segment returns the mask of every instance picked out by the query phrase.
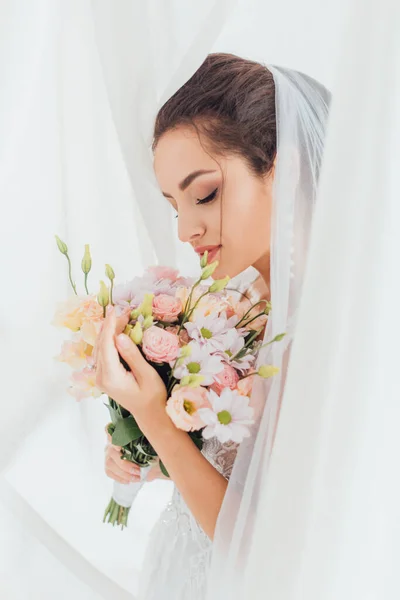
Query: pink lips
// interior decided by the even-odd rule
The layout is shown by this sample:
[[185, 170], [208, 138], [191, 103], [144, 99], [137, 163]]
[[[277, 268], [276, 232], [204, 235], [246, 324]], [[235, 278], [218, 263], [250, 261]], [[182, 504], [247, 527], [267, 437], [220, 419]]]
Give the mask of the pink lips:
[[208, 257], [207, 264], [209, 264], [214, 261], [221, 247], [221, 245], [215, 245], [213, 246], [205, 246], [199, 247], [195, 249], [196, 253], [197, 253], [202, 256], [207, 250], [208, 252]]

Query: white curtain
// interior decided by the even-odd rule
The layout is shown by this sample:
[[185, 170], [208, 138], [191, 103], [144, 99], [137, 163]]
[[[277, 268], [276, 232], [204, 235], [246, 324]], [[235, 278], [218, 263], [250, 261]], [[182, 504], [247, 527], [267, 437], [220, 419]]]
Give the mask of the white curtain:
[[[275, 483], [266, 488], [265, 532], [271, 564], [291, 582], [276, 599], [301, 597], [314, 598], [356, 598], [359, 594], [343, 595], [344, 583], [351, 584], [348, 556], [357, 551], [359, 569], [375, 556], [375, 567], [390, 569], [392, 556], [383, 564], [379, 553], [391, 543], [395, 561], [399, 550], [385, 526], [396, 514], [395, 477], [387, 477], [398, 450], [393, 436], [397, 416], [394, 343], [399, 332], [396, 296], [395, 258], [400, 254], [394, 229], [400, 205], [395, 202], [395, 165], [399, 158], [399, 7], [389, 0], [376, 3], [355, 1], [209, 1], [201, 3], [119, 0], [2, 0], [0, 8], [0, 282], [0, 329], [2, 418], [0, 422], [0, 593], [9, 600], [27, 597], [44, 600], [125, 598], [134, 595], [146, 537], [171, 491], [168, 481], [146, 485], [132, 510], [130, 529], [122, 532], [100, 522], [112, 486], [103, 473], [104, 426], [108, 413], [100, 400], [76, 404], [65, 392], [67, 371], [54, 362], [62, 336], [49, 325], [57, 301], [69, 294], [65, 265], [53, 241], [56, 233], [68, 243], [79, 288], [79, 267], [85, 243], [90, 243], [95, 261], [89, 284], [94, 291], [108, 261], [122, 282], [153, 262], [174, 263], [187, 272], [195, 266], [188, 250], [175, 241], [174, 224], [154, 181], [149, 148], [152, 122], [159, 106], [195, 71], [209, 51], [226, 51], [274, 64], [296, 68], [324, 82], [334, 93], [334, 109], [324, 176], [323, 203], [315, 229], [299, 337], [277, 441]], [[367, 513], [376, 533], [385, 532], [371, 556], [357, 550], [360, 539], [377, 540], [363, 525]], [[283, 543], [290, 523], [300, 534], [292, 546]], [[335, 549], [335, 571], [323, 569], [332, 543]], [[300, 572], [298, 561], [306, 530], [308, 555]], [[293, 407], [294, 390], [302, 390], [305, 411]], [[296, 465], [279, 449], [296, 447]], [[311, 557], [316, 559], [320, 569], [313, 585]], [[370, 585], [363, 598], [395, 598], [390, 595], [374, 596]], [[292, 416], [297, 415], [303, 427], [293, 430]], [[300, 465], [299, 478], [291, 478], [293, 468]], [[358, 504], [364, 491], [370, 504]], [[388, 497], [388, 480], [394, 485]]]

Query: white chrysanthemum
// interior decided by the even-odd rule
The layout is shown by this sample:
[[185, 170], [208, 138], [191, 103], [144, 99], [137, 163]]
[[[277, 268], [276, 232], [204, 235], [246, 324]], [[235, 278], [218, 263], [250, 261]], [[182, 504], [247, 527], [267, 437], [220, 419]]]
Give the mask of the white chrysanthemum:
[[204, 315], [197, 316], [194, 322], [189, 322], [184, 325], [190, 337], [203, 347], [207, 347], [210, 352], [217, 351], [225, 351], [241, 333], [234, 327], [238, 321], [238, 317], [234, 315], [228, 319], [225, 312], [218, 316], [211, 314], [206, 316]]
[[[195, 342], [190, 342], [184, 349], [185, 356], [179, 359], [178, 366], [174, 369], [173, 374], [176, 379], [180, 379], [191, 374], [199, 375], [203, 376], [202, 385], [205, 386], [211, 385], [215, 380], [215, 376], [223, 371], [223, 364], [221, 356], [211, 355], [206, 347], [201, 347]], [[189, 348], [190, 350], [190, 355], [186, 357]]]
[[254, 411], [249, 405], [249, 398], [239, 394], [236, 390], [232, 390], [225, 388], [219, 397], [213, 390], [209, 390], [209, 400], [212, 408], [203, 408], [198, 411], [199, 416], [206, 426], [202, 433], [204, 439], [209, 439], [215, 436], [222, 444], [230, 441], [241, 443], [244, 438], [250, 435], [248, 426], [254, 423], [253, 417]]
[[256, 353], [257, 348], [253, 345], [251, 350], [247, 350], [244, 356], [236, 356], [243, 350], [245, 343], [244, 337], [239, 330], [237, 336], [230, 336], [227, 339], [226, 348], [222, 351], [218, 351], [215, 353], [221, 356], [222, 360], [240, 372], [243, 373], [247, 371], [252, 367], [253, 367], [257, 352]]

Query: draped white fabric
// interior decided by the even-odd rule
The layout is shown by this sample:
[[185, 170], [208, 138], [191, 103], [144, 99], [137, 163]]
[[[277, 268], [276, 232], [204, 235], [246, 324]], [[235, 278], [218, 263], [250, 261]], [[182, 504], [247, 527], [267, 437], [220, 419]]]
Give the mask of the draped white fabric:
[[[399, 495], [396, 473], [399, 384], [396, 376], [396, 341], [400, 332], [396, 259], [400, 254], [398, 231], [400, 205], [395, 189], [400, 137], [400, 9], [394, 0], [382, 0], [377, 11], [373, 2], [349, 1], [209, 1], [201, 3], [117, 0], [2, 0], [0, 10], [0, 242], [1, 270], [0, 335], [2, 398], [0, 428], [0, 591], [7, 600], [129, 598], [134, 593], [148, 531], [172, 490], [166, 481], [145, 486], [132, 510], [132, 527], [122, 533], [100, 522], [112, 486], [103, 473], [104, 426], [108, 412], [99, 400], [78, 405], [64, 392], [67, 372], [53, 361], [62, 337], [49, 325], [56, 302], [69, 294], [66, 269], [53, 240], [56, 232], [68, 243], [79, 287], [79, 267], [84, 244], [90, 242], [95, 262], [89, 282], [95, 290], [105, 262], [112, 264], [120, 281], [130, 277], [152, 262], [175, 263], [187, 272], [195, 266], [188, 250], [175, 241], [174, 224], [154, 181], [149, 146], [152, 122], [158, 107], [194, 72], [209, 51], [226, 51], [303, 71], [327, 84], [335, 96], [321, 191], [297, 333], [269, 479], [265, 488], [265, 521], [254, 544], [249, 577], [249, 597], [298, 598], [398, 598], [400, 583], [395, 573], [399, 555], [398, 515]], [[253, 585], [263, 571], [265, 587]]]

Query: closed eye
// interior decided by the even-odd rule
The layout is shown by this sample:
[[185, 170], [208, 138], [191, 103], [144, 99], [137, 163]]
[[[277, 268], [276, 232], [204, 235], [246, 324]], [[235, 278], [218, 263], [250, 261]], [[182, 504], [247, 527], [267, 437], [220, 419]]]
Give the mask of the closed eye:
[[197, 199], [199, 200], [195, 203], [198, 204], [205, 204], [212, 201], [215, 197], [218, 191], [218, 188], [216, 188], [210, 195], [205, 198], [201, 199]]
[[[208, 203], [212, 201], [216, 197], [218, 190], [218, 188], [216, 188], [210, 195], [202, 199], [198, 199], [196, 203], [196, 205], [199, 205]], [[178, 218], [178, 214], [177, 215], [176, 213], [175, 218]]]

